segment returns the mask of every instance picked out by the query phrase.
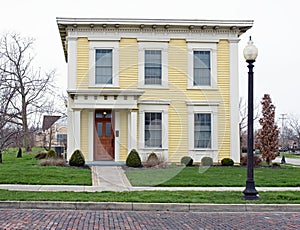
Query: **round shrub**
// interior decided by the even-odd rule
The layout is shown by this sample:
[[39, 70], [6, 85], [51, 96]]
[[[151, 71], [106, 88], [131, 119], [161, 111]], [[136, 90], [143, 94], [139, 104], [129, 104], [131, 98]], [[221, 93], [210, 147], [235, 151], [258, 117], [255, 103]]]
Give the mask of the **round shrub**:
[[71, 166], [82, 167], [85, 165], [85, 160], [83, 155], [81, 151], [79, 150], [75, 150], [72, 155], [69, 161], [69, 165]]
[[234, 161], [230, 158], [223, 158], [221, 161], [222, 166], [233, 166], [234, 165]]
[[210, 157], [203, 157], [201, 160], [201, 166], [212, 166], [213, 164], [213, 159]]
[[141, 167], [142, 165], [140, 157], [138, 153], [135, 149], [132, 149], [127, 157], [126, 162], [126, 166], [131, 167]]
[[147, 167], [153, 167], [159, 165], [160, 161], [159, 163], [159, 159], [157, 155], [153, 152], [151, 153], [150, 153], [147, 159], [146, 163]]
[[192, 166], [193, 164], [193, 159], [192, 158], [188, 156], [185, 156], [181, 158], [181, 164], [184, 164], [186, 166]]
[[57, 158], [58, 157], [56, 152], [52, 149], [50, 149], [46, 154], [46, 158]]

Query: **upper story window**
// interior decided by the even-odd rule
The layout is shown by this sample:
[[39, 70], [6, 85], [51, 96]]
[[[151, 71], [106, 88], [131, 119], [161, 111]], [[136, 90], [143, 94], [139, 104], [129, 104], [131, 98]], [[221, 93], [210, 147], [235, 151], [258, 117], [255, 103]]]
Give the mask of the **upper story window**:
[[217, 57], [216, 53], [217, 49], [217, 43], [197, 43], [191, 42], [193, 43], [188, 43], [188, 89], [217, 89]]
[[90, 51], [89, 52], [89, 87], [119, 87], [119, 50], [118, 52], [119, 45], [118, 41], [114, 42], [108, 41], [90, 41], [89, 44]]
[[167, 88], [168, 86], [168, 42], [139, 42], [138, 64], [139, 64], [138, 68], [139, 74], [138, 72], [139, 79], [138, 86], [142, 88]]
[[211, 70], [210, 51], [194, 51], [193, 56], [193, 85], [196, 86], [210, 86], [211, 84]]
[[162, 59], [161, 50], [145, 50], [145, 62], [144, 67], [145, 73], [144, 71], [145, 81], [145, 85], [161, 85], [162, 77]]
[[96, 57], [95, 64], [96, 62], [95, 69], [95, 84], [112, 84], [113, 80], [112, 74], [113, 72], [112, 66], [113, 68], [112, 57], [112, 49], [96, 49], [95, 55]]

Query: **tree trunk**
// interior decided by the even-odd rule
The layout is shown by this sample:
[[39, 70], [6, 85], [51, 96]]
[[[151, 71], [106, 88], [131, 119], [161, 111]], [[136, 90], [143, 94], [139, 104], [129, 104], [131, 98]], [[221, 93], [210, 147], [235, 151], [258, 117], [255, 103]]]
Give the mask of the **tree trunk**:
[[28, 127], [27, 113], [27, 109], [26, 100], [25, 96], [22, 96], [22, 120], [23, 124], [24, 138], [24, 144], [25, 150], [26, 152], [30, 152], [32, 151], [31, 144], [31, 139]]
[[0, 149], [0, 165], [2, 162], [2, 151]]

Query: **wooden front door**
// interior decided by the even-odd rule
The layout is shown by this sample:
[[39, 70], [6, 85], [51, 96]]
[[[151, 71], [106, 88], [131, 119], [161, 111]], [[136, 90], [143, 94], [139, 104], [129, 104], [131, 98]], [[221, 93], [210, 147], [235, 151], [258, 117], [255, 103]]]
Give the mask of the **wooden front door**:
[[99, 110], [95, 111], [95, 139], [94, 148], [94, 159], [95, 161], [106, 160], [114, 160], [114, 134], [112, 126], [112, 111], [110, 110]]

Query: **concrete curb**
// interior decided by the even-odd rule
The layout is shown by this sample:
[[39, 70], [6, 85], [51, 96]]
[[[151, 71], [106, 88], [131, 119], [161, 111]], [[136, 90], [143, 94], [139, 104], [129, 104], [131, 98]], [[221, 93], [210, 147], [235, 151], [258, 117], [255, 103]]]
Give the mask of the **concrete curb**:
[[99, 210], [122, 211], [161, 211], [184, 212], [300, 212], [300, 204], [206, 204], [174, 203], [144, 203], [122, 202], [74, 202], [40, 201], [0, 201], [0, 209], [41, 209], [64, 210]]

